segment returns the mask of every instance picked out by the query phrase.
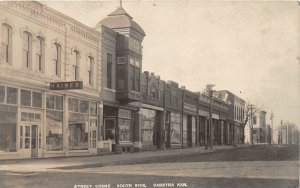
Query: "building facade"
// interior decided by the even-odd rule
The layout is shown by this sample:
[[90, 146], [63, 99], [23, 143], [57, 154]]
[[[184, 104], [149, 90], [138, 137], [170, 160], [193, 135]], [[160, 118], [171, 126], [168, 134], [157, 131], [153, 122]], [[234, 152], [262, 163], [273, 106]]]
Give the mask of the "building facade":
[[[79, 155], [89, 155], [97, 153], [96, 144], [98, 137], [99, 111], [98, 107], [101, 103], [100, 96], [101, 89], [100, 74], [100, 51], [99, 47], [100, 35], [96, 31], [37, 2], [0, 2], [1, 55], [0, 70], [0, 113], [1, 120], [0, 129], [0, 158], [21, 158]], [[49, 82], [67, 82], [69, 81], [82, 81], [84, 89], [63, 91], [49, 89]], [[56, 89], [61, 89], [59, 84]]]
[[[141, 150], [208, 146], [211, 134], [214, 145], [243, 143], [244, 119], [244, 101], [230, 92], [213, 92], [221, 96], [209, 96], [205, 93], [193, 92], [175, 82], [161, 80], [159, 76], [146, 71], [142, 74], [142, 42], [146, 35], [144, 31], [122, 7], [118, 8], [97, 24], [96, 28], [91, 28], [40, 3], [39, 2], [0, 2], [1, 57], [0, 66], [0, 158], [32, 158], [66, 156], [97, 155], [107, 151], [122, 152], [131, 152]], [[209, 123], [211, 113], [212, 125]]]

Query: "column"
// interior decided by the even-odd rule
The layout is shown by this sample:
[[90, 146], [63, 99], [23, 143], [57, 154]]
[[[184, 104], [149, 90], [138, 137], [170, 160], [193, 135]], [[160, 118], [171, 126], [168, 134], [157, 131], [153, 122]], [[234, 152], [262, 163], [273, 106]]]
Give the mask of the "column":
[[134, 144], [134, 148], [142, 148], [141, 135], [140, 125], [142, 120], [141, 118], [142, 116], [141, 117], [141, 112], [140, 110], [136, 112], [132, 112], [135, 113], [134, 120], [134, 125], [133, 130], [134, 128], [133, 135], [134, 133], [133, 137], [134, 139], [133, 138], [134, 143], [132, 144]]
[[164, 149], [166, 149], [165, 142], [165, 115], [166, 111], [161, 112], [157, 113], [158, 115], [159, 124], [160, 136], [159, 134], [160, 138], [159, 141], [160, 141], [159, 145], [160, 149], [166, 150]]
[[63, 117], [63, 149], [65, 153], [65, 156], [68, 156], [69, 154], [69, 141], [68, 143], [69, 139], [69, 135], [68, 124], [69, 119], [68, 108], [68, 97], [65, 93], [64, 95], [63, 106], [64, 110]]

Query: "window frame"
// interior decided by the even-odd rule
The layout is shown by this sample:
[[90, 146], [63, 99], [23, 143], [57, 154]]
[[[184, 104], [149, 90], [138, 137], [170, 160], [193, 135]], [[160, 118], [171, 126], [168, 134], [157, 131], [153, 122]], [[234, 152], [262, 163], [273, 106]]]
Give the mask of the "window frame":
[[35, 37], [37, 38], [37, 46], [38, 46], [40, 47], [36, 49], [37, 65], [39, 73], [40, 72], [44, 72], [44, 68], [45, 56], [45, 41], [44, 37], [40, 36]]
[[56, 42], [57, 43], [54, 43], [55, 52], [53, 58], [54, 67], [54, 71], [56, 76], [61, 77], [61, 46], [60, 44]]
[[23, 34], [23, 44], [24, 42], [23, 49], [23, 61], [26, 61], [24, 62], [23, 62], [25, 66], [25, 68], [30, 69], [32, 69], [32, 42], [33, 34], [28, 31], [24, 31]]
[[108, 53], [107, 54], [106, 69], [106, 87], [110, 89], [112, 89], [112, 63], [113, 63], [112, 59], [112, 55]]
[[[5, 62], [6, 63], [11, 64], [12, 58], [11, 59], [12, 51], [12, 27], [9, 25], [5, 23], [2, 23], [1, 26], [1, 33], [5, 30], [3, 29], [7, 29], [7, 37], [6, 42], [2, 37], [3, 34], [1, 34], [1, 53], [0, 51], [1, 57], [1, 61]], [[5, 55], [4, 55], [2, 50], [4, 45], [5, 45]]]

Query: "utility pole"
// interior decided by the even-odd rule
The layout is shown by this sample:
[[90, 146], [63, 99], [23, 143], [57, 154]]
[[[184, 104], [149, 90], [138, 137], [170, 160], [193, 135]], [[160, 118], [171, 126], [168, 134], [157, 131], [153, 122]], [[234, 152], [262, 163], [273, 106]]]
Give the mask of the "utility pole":
[[212, 107], [213, 95], [213, 91], [212, 87], [216, 86], [212, 84], [207, 84], [206, 87], [206, 91], [207, 89], [210, 99], [210, 114], [209, 129], [210, 136], [209, 140], [210, 144], [210, 148], [212, 151], [213, 147], [213, 135], [212, 120]]
[[271, 112], [271, 118], [270, 116], [271, 122], [271, 137], [270, 144], [274, 143], [273, 142], [273, 112]]
[[249, 105], [250, 107], [250, 131], [251, 145], [253, 146], [254, 145], [253, 140], [253, 106], [255, 105]]

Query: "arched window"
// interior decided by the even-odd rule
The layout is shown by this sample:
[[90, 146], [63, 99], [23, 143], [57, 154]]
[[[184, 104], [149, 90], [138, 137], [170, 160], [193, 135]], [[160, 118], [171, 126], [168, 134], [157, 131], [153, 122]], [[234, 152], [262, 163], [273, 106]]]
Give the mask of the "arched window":
[[79, 63], [80, 56], [80, 52], [77, 50], [73, 50], [73, 51], [75, 58], [75, 65], [73, 65], [74, 71], [74, 80], [77, 80], [75, 81], [79, 80], [79, 67], [80, 63], [79, 65], [80, 61]]
[[2, 24], [1, 27], [1, 59], [3, 62], [10, 63], [11, 65], [11, 61], [12, 43], [12, 29], [9, 25], [5, 24]]
[[45, 42], [44, 38], [43, 38], [39, 36], [37, 37], [36, 46], [36, 57], [38, 70], [41, 72], [44, 72], [44, 68], [45, 54]]
[[151, 97], [155, 99], [158, 98], [158, 91], [156, 87], [155, 86], [154, 84], [151, 88], [150, 93]]
[[94, 67], [94, 58], [92, 56], [88, 56], [88, 61], [89, 59], [88, 66], [88, 74], [89, 84], [92, 85], [93, 85], [94, 75], [94, 69], [93, 71]]
[[31, 64], [32, 60], [32, 34], [26, 31], [24, 31], [23, 40], [24, 44], [23, 49], [23, 59], [25, 67], [31, 69], [32, 67], [32, 62]]
[[55, 75], [59, 77], [61, 76], [61, 45], [57, 43], [54, 43], [54, 54], [53, 58], [54, 68]]

